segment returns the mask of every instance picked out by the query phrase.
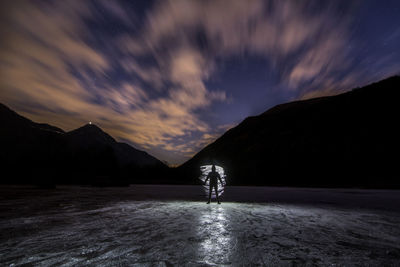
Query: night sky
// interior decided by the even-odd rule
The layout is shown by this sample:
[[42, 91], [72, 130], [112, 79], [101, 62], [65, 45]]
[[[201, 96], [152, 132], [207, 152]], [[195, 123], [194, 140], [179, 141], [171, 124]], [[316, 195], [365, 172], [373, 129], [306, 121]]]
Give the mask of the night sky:
[[0, 4], [0, 101], [26, 117], [38, 122], [45, 122], [70, 131], [91, 121], [120, 141], [128, 143], [174, 165], [182, 163], [206, 145], [248, 116], [256, 115], [279, 103], [319, 96], [335, 94], [400, 73], [400, 1], [379, 0], [341, 1], [260, 1], [256, 0], [172, 1], [31, 1], [3, 0]]

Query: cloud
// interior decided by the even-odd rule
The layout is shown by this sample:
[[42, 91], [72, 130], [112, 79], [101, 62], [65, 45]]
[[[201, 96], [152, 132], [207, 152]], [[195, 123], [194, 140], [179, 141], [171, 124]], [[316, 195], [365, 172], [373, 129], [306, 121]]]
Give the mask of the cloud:
[[[126, 38], [122, 48], [135, 56], [154, 54], [160, 66], [172, 68], [172, 76], [167, 78], [178, 82], [196, 77], [199, 85], [217, 70], [216, 59], [248, 53], [264, 57], [280, 73], [282, 85], [291, 89], [300, 97], [310, 91], [321, 90], [321, 91], [350, 89], [341, 87], [349, 85], [343, 81], [356, 74], [350, 71], [346, 78], [337, 73], [350, 67], [349, 52], [346, 45], [349, 41], [349, 26], [351, 22], [351, 13], [355, 7], [355, 3], [310, 1], [264, 1], [260, 0], [244, 1], [233, 0], [193, 1], [173, 0], [175, 1], [158, 1], [147, 15], [147, 20], [143, 27], [143, 34], [138, 38]], [[199, 47], [197, 34], [202, 34], [205, 47]], [[189, 83], [183, 85], [188, 88]], [[164, 55], [169, 54], [169, 58]]]
[[127, 73], [136, 75], [137, 76], [144, 82], [153, 86], [157, 89], [161, 88], [163, 85], [163, 77], [159, 68], [153, 66], [149, 67], [144, 67], [139, 64], [132, 58], [125, 58], [120, 61], [120, 63], [122, 67]]
[[[361, 74], [350, 70], [352, 64], [346, 44], [349, 38], [350, 16], [354, 6], [341, 1], [322, 1], [248, 0], [215, 0], [211, 1], [181, 0], [157, 1], [146, 11], [141, 22], [121, 2], [59, 1], [54, 2], [6, 1], [1, 2], [2, 17], [0, 21], [0, 100], [33, 119], [48, 122], [70, 130], [90, 120], [98, 124], [118, 139], [128, 141], [174, 163], [179, 163], [219, 136], [225, 128], [212, 125], [201, 116], [212, 105], [229, 101], [228, 92], [206, 88], [207, 81], [217, 75], [220, 67], [219, 62], [234, 56], [251, 55], [265, 59], [279, 74], [280, 80], [276, 87], [285, 88], [298, 99], [340, 92], [353, 86]], [[100, 39], [95, 30], [105, 25], [111, 27], [118, 25], [111, 33], [104, 31]]]
[[[171, 140], [178, 136], [184, 136], [194, 131], [203, 132], [209, 131], [208, 125], [197, 117], [195, 110], [208, 106], [214, 101], [222, 101], [226, 98], [224, 92], [209, 92], [201, 81], [205, 74], [202, 58], [196, 51], [190, 49], [171, 52], [163, 63], [169, 65], [170, 72], [161, 72], [157, 66], [143, 67], [133, 59], [113, 61], [105, 52], [89, 43], [90, 30], [85, 23], [85, 19], [94, 19], [97, 15], [89, 4], [76, 1], [37, 4], [27, 1], [18, 3], [8, 2], [3, 5], [9, 10], [1, 24], [2, 41], [0, 54], [1, 100], [15, 108], [32, 119], [49, 122], [69, 130], [79, 126], [89, 120], [97, 123], [117, 138], [124, 139], [145, 148], [158, 148], [171, 150]], [[107, 74], [115, 64], [120, 64], [125, 71], [137, 75], [140, 81], [149, 83], [157, 87], [162, 87], [164, 78], [168, 79], [171, 85], [163, 96], [150, 97], [148, 92], [140, 85], [131, 81], [119, 83], [107, 82]], [[131, 23], [125, 12], [115, 4], [106, 3], [113, 6], [112, 11], [113, 15], [122, 14], [124, 23]]]
[[89, 15], [88, 10], [83, 7], [77, 6], [77, 2], [70, 2], [70, 4], [60, 3], [57, 7], [51, 6], [46, 9], [39, 9], [36, 5], [19, 2], [14, 6], [11, 2], [6, 2], [8, 12], [1, 24], [2, 39], [0, 52], [1, 97], [3, 101], [13, 103], [13, 105], [20, 106], [27, 102], [46, 106], [49, 109], [66, 111], [70, 110], [79, 111], [80, 107], [86, 105], [85, 99], [90, 97], [90, 93], [81, 86], [79, 81], [71, 72], [71, 68], [88, 69], [99, 76], [109, 67], [107, 60], [99, 53], [93, 49], [79, 37], [82, 27], [82, 18]]

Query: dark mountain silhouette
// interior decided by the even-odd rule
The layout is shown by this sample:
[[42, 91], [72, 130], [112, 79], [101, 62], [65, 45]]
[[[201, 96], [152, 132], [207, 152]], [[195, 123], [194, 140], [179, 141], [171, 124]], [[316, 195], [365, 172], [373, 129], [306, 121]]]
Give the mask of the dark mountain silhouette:
[[114, 185], [133, 183], [196, 183], [199, 175], [199, 166], [213, 162], [224, 167], [228, 176], [228, 183], [238, 185], [275, 185], [298, 186], [353, 187], [375, 187], [400, 188], [400, 169], [397, 156], [400, 148], [399, 111], [400, 77], [396, 76], [382, 81], [335, 96], [316, 98], [279, 105], [258, 116], [250, 117], [209, 145], [184, 164], [171, 171], [165, 164], [144, 152], [123, 143], [118, 142], [98, 127], [90, 124], [69, 132], [47, 124], [36, 123], [19, 115], [4, 105], [0, 104], [0, 153], [1, 183], [60, 184], [81, 184]]
[[382, 81], [335, 96], [323, 97], [279, 105], [258, 116], [248, 117], [236, 127], [231, 129], [176, 170], [181, 179], [197, 179], [200, 165], [214, 162], [226, 168], [228, 184], [255, 185], [316, 186], [339, 187], [400, 187], [400, 178], [399, 151], [400, 145], [399, 115], [400, 77], [395, 76]]
[[161, 162], [144, 151], [138, 150], [127, 144], [118, 142], [113, 138], [101, 129], [95, 125], [91, 124], [87, 124], [83, 126], [70, 132], [66, 133], [66, 137], [68, 141], [68, 145], [69, 149], [74, 151], [74, 153], [78, 152], [84, 149], [87, 149], [91, 147], [103, 147], [105, 150], [107, 147], [111, 147], [119, 164], [123, 165], [130, 164], [134, 164], [140, 166], [147, 166], [160, 165]]
[[69, 132], [65, 132], [61, 129], [47, 124], [36, 123], [19, 115], [4, 105], [0, 103], [0, 122], [2, 126], [0, 133], [0, 157], [2, 177], [0, 181], [6, 183], [53, 184], [63, 183], [70, 184], [87, 184], [106, 185], [127, 184], [133, 182], [151, 182], [160, 180], [160, 176], [168, 170], [167, 166], [157, 159], [143, 151], [138, 150], [125, 143], [120, 143], [96, 126], [89, 124]]

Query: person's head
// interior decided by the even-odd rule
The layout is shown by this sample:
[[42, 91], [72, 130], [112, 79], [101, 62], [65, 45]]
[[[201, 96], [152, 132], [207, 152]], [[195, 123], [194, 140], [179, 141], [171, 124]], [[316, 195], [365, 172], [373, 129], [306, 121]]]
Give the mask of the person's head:
[[214, 164], [212, 166], [212, 172], [215, 172], [216, 170], [216, 168]]

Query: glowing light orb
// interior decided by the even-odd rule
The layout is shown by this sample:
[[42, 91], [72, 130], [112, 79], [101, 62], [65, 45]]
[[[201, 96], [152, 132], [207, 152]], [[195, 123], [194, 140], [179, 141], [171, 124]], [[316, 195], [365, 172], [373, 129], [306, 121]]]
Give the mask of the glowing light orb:
[[[205, 165], [200, 167], [200, 169], [202, 173], [200, 177], [199, 178], [203, 183], [203, 188], [205, 192], [205, 196], [208, 198], [209, 193], [209, 189], [210, 179], [204, 184], [208, 174], [210, 173], [212, 169], [212, 165]], [[218, 180], [218, 195], [219, 197], [223, 194], [225, 185], [226, 185], [226, 176], [222, 167], [215, 165], [216, 169], [216, 173], [217, 171], [221, 177], [222, 183]], [[211, 196], [212, 198], [216, 198], [215, 190], [213, 190]]]

